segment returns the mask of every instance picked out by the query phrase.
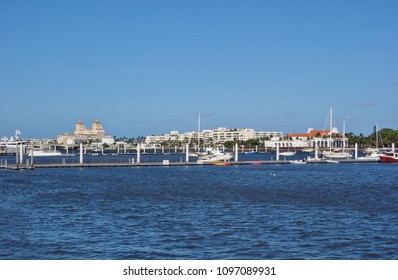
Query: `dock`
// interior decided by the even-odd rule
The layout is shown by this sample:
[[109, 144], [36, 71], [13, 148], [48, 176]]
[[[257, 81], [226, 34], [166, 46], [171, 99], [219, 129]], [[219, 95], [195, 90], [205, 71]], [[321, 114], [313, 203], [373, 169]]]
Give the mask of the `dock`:
[[[167, 161], [159, 162], [112, 162], [114, 163], [107, 162], [85, 163], [40, 163], [31, 165], [21, 164], [15, 165], [17, 164], [0, 165], [0, 169], [17, 170], [30, 170], [48, 168], [111, 168], [122, 167], [126, 168], [139, 167], [157, 167], [164, 166], [162, 167], [172, 166], [176, 167], [181, 166], [228, 166], [251, 165], [273, 165], [298, 164], [285, 160], [271, 160], [261, 161], [258, 160], [254, 161], [238, 161], [216, 162], [207, 162], [203, 163], [191, 162], [171, 162]], [[370, 159], [365, 160], [353, 159], [342, 159], [344, 160], [339, 160], [335, 163], [349, 164], [347, 163], [355, 164], [374, 163], [378, 163], [378, 160]], [[304, 164], [335, 164], [324, 160], [312, 160], [301, 163]]]

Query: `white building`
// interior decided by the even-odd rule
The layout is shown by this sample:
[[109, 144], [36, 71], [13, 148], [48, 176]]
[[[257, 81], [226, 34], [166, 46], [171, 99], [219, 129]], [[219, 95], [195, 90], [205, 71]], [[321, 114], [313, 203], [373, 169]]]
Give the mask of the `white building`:
[[250, 139], [270, 139], [274, 137], [279, 138], [283, 136], [283, 132], [274, 132], [256, 131], [253, 129], [244, 128], [236, 129], [229, 129], [220, 127], [220, 128], [209, 130], [204, 130], [198, 133], [197, 131], [187, 132], [183, 134], [179, 134], [178, 131], [171, 131], [170, 134], [165, 134], [158, 136], [152, 135], [146, 137], [145, 143], [148, 145], [153, 145], [160, 144], [167, 141], [188, 142], [194, 141], [198, 139], [198, 138], [206, 143], [217, 144], [222, 144], [228, 141], [246, 141]]

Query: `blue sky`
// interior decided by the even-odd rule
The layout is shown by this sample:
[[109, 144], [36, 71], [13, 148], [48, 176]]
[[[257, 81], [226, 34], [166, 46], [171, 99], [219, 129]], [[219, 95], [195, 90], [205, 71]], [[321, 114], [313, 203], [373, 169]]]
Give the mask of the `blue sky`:
[[88, 127], [96, 119], [100, 120], [107, 132], [113, 135], [130, 137], [167, 133], [174, 129], [181, 132], [197, 130], [197, 113], [201, 112], [202, 129], [222, 127], [235, 128], [247, 127], [265, 131], [304, 132], [310, 127], [323, 130], [331, 105], [334, 113], [334, 125], [340, 130], [345, 119], [347, 131], [369, 135], [374, 124], [398, 130], [398, 1], [377, 0], [373, 1], [312, 1], [274, 0], [150, 1], [11, 1], [0, 0], [0, 85], [1, 107], [0, 136], [12, 136], [15, 129], [21, 130], [23, 137], [54, 138], [60, 133], [73, 132], [75, 123], [81, 119]]

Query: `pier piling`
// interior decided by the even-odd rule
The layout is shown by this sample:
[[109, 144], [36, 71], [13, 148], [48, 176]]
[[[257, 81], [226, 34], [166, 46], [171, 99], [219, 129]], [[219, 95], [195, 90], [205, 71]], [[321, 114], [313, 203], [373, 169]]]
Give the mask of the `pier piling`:
[[82, 164], [83, 164], [83, 144], [84, 143], [80, 142], [80, 159], [79, 163]]
[[279, 145], [277, 145], [276, 150], [276, 161], [277, 161], [281, 160], [278, 158], [280, 157], [279, 152]]
[[354, 158], [357, 159], [358, 159], [358, 145], [359, 144], [355, 143], [355, 151]]

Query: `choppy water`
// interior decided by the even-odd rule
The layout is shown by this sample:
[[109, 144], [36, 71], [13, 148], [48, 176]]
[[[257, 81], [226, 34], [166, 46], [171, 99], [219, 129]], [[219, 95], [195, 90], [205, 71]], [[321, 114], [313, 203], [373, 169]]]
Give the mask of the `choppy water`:
[[331, 165], [321, 164], [317, 165], [287, 165], [159, 167], [63, 169], [39, 169], [32, 171], [20, 171], [0, 170], [0, 259], [398, 259], [398, 164], [343, 164]]

